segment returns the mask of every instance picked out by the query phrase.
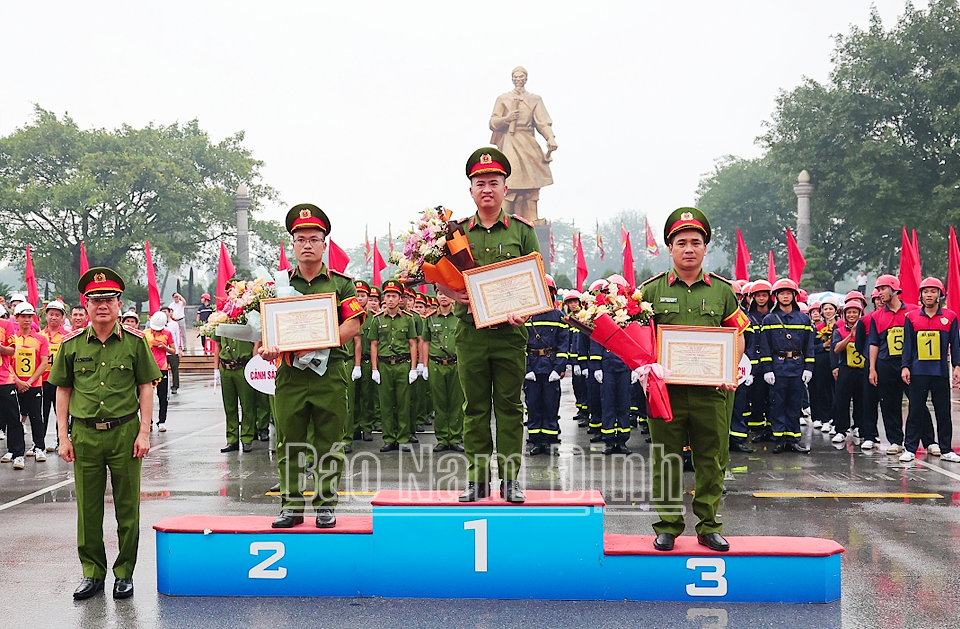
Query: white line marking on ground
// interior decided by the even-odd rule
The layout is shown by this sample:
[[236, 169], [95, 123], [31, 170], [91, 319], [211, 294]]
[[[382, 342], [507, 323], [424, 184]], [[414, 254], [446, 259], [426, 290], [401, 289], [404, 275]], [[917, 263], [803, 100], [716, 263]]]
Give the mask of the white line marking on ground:
[[954, 479], [960, 481], [960, 474], [955, 473], [944, 469], [938, 466], [933, 465], [924, 461], [917, 460], [913, 461], [918, 465]]

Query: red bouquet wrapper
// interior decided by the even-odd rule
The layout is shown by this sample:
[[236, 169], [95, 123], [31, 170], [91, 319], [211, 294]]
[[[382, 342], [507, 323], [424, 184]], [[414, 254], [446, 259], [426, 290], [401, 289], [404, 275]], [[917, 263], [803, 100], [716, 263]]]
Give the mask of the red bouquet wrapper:
[[[591, 338], [616, 355], [629, 367], [633, 370], [656, 362], [656, 349], [655, 332], [653, 326], [642, 326], [635, 321], [626, 328], [620, 328], [608, 314], [601, 314], [594, 319], [595, 326]], [[650, 417], [671, 421], [673, 416], [665, 381], [650, 371], [647, 375], [647, 394]]]

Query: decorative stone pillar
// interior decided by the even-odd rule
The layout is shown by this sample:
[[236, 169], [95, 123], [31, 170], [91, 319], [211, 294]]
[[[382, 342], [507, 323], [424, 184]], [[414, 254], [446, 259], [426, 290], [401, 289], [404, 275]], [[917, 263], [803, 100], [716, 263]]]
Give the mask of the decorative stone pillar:
[[236, 212], [237, 230], [237, 248], [238, 266], [248, 271], [250, 270], [249, 244], [248, 217], [248, 210], [251, 202], [248, 196], [248, 191], [245, 185], [241, 183], [238, 187], [234, 199], [234, 204]]
[[805, 254], [811, 240], [810, 233], [811, 211], [811, 204], [810, 200], [814, 187], [810, 182], [810, 175], [806, 170], [802, 170], [798, 177], [798, 183], [793, 186], [794, 193], [797, 197], [797, 244], [801, 252]]

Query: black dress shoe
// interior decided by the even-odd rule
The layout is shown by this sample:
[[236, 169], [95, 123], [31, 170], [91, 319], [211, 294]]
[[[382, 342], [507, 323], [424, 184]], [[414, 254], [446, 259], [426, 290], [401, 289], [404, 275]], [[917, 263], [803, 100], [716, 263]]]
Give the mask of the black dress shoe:
[[607, 443], [603, 451], [603, 455], [611, 455], [616, 453], [619, 451], [618, 444], [610, 442], [612, 443]]
[[258, 437], [259, 441], [264, 442], [268, 442], [269, 440], [269, 429], [263, 429], [258, 432]]
[[733, 452], [747, 453], [751, 453], [755, 452], [755, 449], [751, 448], [745, 443], [740, 441], [730, 442], [729, 450]]
[[771, 432], [763, 432], [753, 437], [751, 440], [752, 443], [771, 442], [775, 440]]
[[465, 452], [464, 446], [460, 443], [455, 443], [450, 447], [454, 450], [461, 453]]
[[809, 454], [810, 450], [809, 448], [803, 446], [797, 442], [788, 442], [786, 445], [786, 450], [798, 453]]
[[399, 446], [400, 451], [405, 452], [412, 452], [413, 448], [411, 443], [400, 443]]
[[416, 424], [415, 429], [416, 432], [424, 432], [424, 428], [422, 424]]
[[248, 453], [252, 451], [252, 444], [248, 443], [244, 443], [243, 445], [242, 443], [242, 449], [244, 453]]
[[336, 518], [334, 514], [334, 510], [331, 508], [322, 508], [318, 510], [316, 518], [316, 528], [333, 528], [336, 523]]
[[668, 533], [660, 533], [656, 538], [653, 545], [656, 550], [663, 551], [669, 551], [674, 549], [675, 536]]
[[409, 438], [409, 443], [419, 443], [419, 439], [417, 438], [415, 434], [411, 434]]
[[122, 579], [118, 578], [115, 582], [113, 589], [113, 598], [118, 599], [123, 599], [131, 597], [134, 592], [133, 578]]
[[439, 443], [434, 446], [433, 451], [434, 452], [442, 452], [447, 450], [451, 447], [447, 445], [442, 443]]
[[290, 510], [282, 510], [280, 515], [272, 522], [272, 528], [291, 528], [296, 525], [303, 523], [304, 519], [302, 513], [297, 512]]
[[271, 487], [268, 491], [268, 492], [272, 493], [276, 493], [280, 492], [281, 486], [281, 485], [278, 481], [276, 484]]
[[489, 495], [489, 483], [482, 483], [468, 482], [466, 489], [461, 494], [458, 498], [459, 502], [474, 502]]
[[715, 551], [725, 552], [729, 550], [729, 543], [718, 533], [708, 533], [708, 534], [697, 535], [698, 543]]
[[344, 453], [352, 453], [353, 450], [352, 445], [348, 444], [344, 444], [343, 449]]
[[645, 435], [650, 433], [649, 432], [649, 422], [644, 422], [639, 424], [640, 433]]
[[538, 443], [533, 446], [529, 452], [529, 456], [536, 456], [541, 455], [547, 453], [547, 447], [543, 444]]
[[598, 443], [602, 441], [603, 440], [602, 435], [598, 434], [594, 434], [590, 439], [590, 443]]
[[505, 480], [501, 482], [500, 495], [507, 502], [519, 504], [525, 502], [525, 496], [522, 490], [521, 490], [519, 481], [515, 480]]
[[394, 442], [387, 442], [380, 448], [379, 452], [388, 452], [396, 450], [399, 450], [399, 445]]
[[90, 598], [99, 592], [103, 591], [104, 585], [104, 580], [90, 577], [84, 577], [79, 585], [73, 593], [73, 598], [76, 600], [84, 600]]
[[786, 440], [778, 440], [772, 451], [773, 454], [781, 454], [786, 450], [787, 444]]
[[365, 432], [361, 432], [361, 439], [362, 441], [366, 441], [368, 442], [373, 440], [373, 437], [371, 433]]
[[231, 443], [220, 449], [220, 452], [223, 453], [238, 451], [240, 448], [239, 444], [235, 443]]
[[624, 444], [620, 444], [619, 449], [620, 454], [628, 455], [632, 454], [632, 450], [631, 450]]
[[578, 420], [578, 427], [580, 428], [584, 428], [588, 427], [589, 423], [589, 419], [585, 418]]

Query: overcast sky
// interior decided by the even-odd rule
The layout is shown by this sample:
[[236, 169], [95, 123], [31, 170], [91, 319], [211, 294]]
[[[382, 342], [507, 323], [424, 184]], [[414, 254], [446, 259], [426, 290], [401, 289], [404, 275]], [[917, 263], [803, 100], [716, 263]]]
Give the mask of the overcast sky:
[[34, 102], [61, 115], [66, 111], [84, 128], [197, 120], [217, 140], [244, 129], [246, 146], [265, 163], [264, 179], [281, 193], [284, 206], [270, 206], [267, 216], [281, 220], [288, 205], [312, 201], [330, 213], [333, 238], [345, 248], [360, 243], [367, 222], [371, 233], [384, 233], [390, 220], [395, 232], [427, 205], [446, 205], [459, 217], [474, 212], [463, 170], [467, 155], [490, 140], [488, 122], [496, 96], [511, 89], [511, 68], [522, 64], [529, 72], [528, 90], [542, 96], [552, 118], [559, 147], [552, 162], [555, 184], [541, 191], [540, 216], [573, 220], [584, 229], [627, 208], [649, 212], [656, 231], [670, 210], [693, 203], [698, 181], [722, 155], [757, 156], [755, 140], [773, 110], [778, 90], [795, 88], [805, 76], [826, 81], [836, 34], [866, 23], [873, 3], [889, 28], [903, 12], [904, 0], [709, 1], [561, 2], [274, 2], [5, 2], [0, 50], [0, 136], [30, 122]]

